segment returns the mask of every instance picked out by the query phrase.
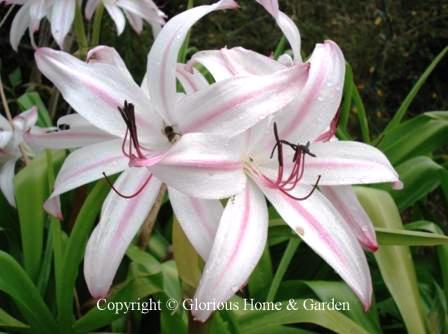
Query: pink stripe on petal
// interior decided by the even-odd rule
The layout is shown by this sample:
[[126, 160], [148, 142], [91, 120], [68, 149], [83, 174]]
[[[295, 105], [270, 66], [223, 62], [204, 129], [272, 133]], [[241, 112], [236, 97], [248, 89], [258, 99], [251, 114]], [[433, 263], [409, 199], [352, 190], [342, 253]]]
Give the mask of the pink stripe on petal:
[[58, 182], [62, 183], [66, 182], [69, 180], [79, 176], [84, 173], [94, 169], [101, 165], [110, 163], [112, 162], [123, 158], [123, 155], [119, 155], [98, 161], [93, 164], [90, 164], [86, 166], [85, 165], [81, 168], [70, 173], [66, 175], [63, 174], [59, 177], [61, 177], [61, 181]]

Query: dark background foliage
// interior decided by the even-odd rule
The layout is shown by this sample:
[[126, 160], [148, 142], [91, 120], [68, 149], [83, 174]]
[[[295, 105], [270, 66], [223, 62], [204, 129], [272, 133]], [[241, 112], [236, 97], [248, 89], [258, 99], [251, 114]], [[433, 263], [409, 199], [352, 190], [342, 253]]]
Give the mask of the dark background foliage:
[[[334, 0], [330, 1], [318, 0], [285, 0], [280, 2], [281, 9], [295, 20], [299, 27], [302, 38], [302, 47], [305, 54], [310, 54], [315, 44], [326, 39], [332, 39], [340, 45], [348, 62], [352, 64], [356, 81], [366, 104], [369, 118], [373, 132], [382, 129], [414, 83], [434, 57], [448, 44], [448, 3], [443, 1], [396, 0], [356, 1]], [[194, 27], [191, 39], [192, 53], [195, 47], [202, 49], [241, 46], [269, 55], [278, 43], [281, 33], [270, 16], [253, 0], [241, 0], [239, 11], [212, 14]], [[142, 79], [146, 64], [146, 55], [152, 42], [151, 31], [147, 26], [142, 35], [138, 37], [128, 26], [123, 34], [117, 38], [111, 19], [107, 17], [106, 21], [107, 28], [102, 37], [102, 43], [115, 46], [123, 56], [137, 79]], [[429, 110], [443, 110], [448, 108], [448, 96], [445, 92], [448, 61], [444, 59], [417, 97], [410, 110], [411, 116]], [[15, 68], [20, 67], [25, 78], [33, 71], [28, 53], [33, 53], [27, 39], [23, 39], [19, 56], [11, 50], [9, 43], [9, 25], [8, 21], [0, 30], [0, 44], [2, 64], [8, 64], [8, 68], [1, 67], [2, 77], [9, 75]], [[171, 17], [185, 8], [187, 0], [158, 0], [158, 5]], [[2, 5], [0, 9], [1, 17], [7, 12]], [[195, 0], [195, 5], [212, 2]], [[44, 26], [41, 30], [45, 33], [49, 29]]]

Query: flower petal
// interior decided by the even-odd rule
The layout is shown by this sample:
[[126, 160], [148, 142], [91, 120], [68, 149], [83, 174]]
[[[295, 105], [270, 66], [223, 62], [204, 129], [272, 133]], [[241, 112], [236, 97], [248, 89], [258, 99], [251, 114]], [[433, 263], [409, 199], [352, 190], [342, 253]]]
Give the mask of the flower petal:
[[52, 199], [64, 193], [96, 180], [103, 178], [103, 171], [108, 176], [122, 171], [128, 168], [128, 163], [129, 159], [123, 155], [121, 148], [122, 144], [121, 140], [110, 140], [112, 141], [103, 142], [81, 148], [71, 153], [65, 160], [63, 165], [56, 178], [54, 191], [51, 196], [44, 205], [45, 209], [50, 213], [56, 216], [60, 216], [60, 212], [54, 212], [54, 202], [51, 202]]
[[319, 189], [333, 205], [338, 211], [351, 231], [353, 231], [364, 248], [374, 252], [378, 249], [378, 245], [373, 224], [365, 211], [359, 202], [351, 186], [321, 186]]
[[148, 57], [148, 66], [147, 73], [151, 80], [148, 80], [149, 93], [158, 111], [165, 120], [167, 124], [174, 124], [172, 115], [176, 100], [176, 65], [179, 51], [188, 32], [192, 25], [193, 25], [204, 16], [213, 11], [223, 9], [234, 8], [238, 5], [232, 0], [222, 0], [212, 5], [199, 6], [186, 11], [172, 18], [164, 27], [157, 37], [153, 44]]
[[131, 81], [133, 81], [132, 75], [130, 73], [126, 65], [121, 57], [116, 50], [117, 49], [110, 47], [101, 45], [92, 49], [87, 53], [87, 57], [86, 61], [89, 63], [93, 63], [108, 64], [116, 67], [122, 71], [129, 79]]
[[225, 198], [239, 192], [245, 185], [246, 179], [240, 159], [240, 147], [232, 140], [225, 137], [209, 135], [198, 133], [183, 135], [156, 165], [148, 167], [157, 177], [168, 185], [186, 194], [200, 198], [209, 199]]
[[0, 189], [11, 206], [16, 207], [15, 201], [14, 190], [14, 179], [16, 159], [12, 159], [5, 162], [0, 168]]
[[40, 22], [45, 15], [47, 14], [48, 7], [48, 1], [44, 0], [33, 0], [35, 1], [30, 1], [29, 9], [30, 21], [30, 28], [32, 33], [36, 32], [39, 28]]
[[132, 193], [143, 186], [151, 176], [151, 178], [149, 182], [142, 191], [135, 197], [131, 199], [126, 199], [121, 197], [111, 190], [103, 205], [100, 221], [94, 230], [87, 244], [84, 263], [84, 274], [88, 288], [92, 296], [96, 298], [106, 297], [111, 286], [116, 272], [125, 253], [130, 244], [144, 222], [157, 197], [161, 184], [149, 171], [143, 168], [136, 168], [124, 172], [117, 180], [114, 186], [124, 193]]
[[255, 0], [260, 4], [273, 16], [289, 43], [292, 49], [295, 60], [302, 62], [301, 61], [301, 55], [300, 51], [301, 47], [301, 39], [299, 31], [295, 23], [285, 14], [279, 10], [278, 0]]
[[10, 29], [10, 42], [12, 47], [14, 51], [18, 52], [18, 46], [22, 37], [30, 24], [29, 7], [26, 3], [19, 10], [15, 16]]
[[74, 20], [75, 15], [76, 1], [74, 0], [59, 0], [54, 2], [51, 13], [51, 28], [52, 34], [58, 45], [59, 45], [60, 49], [64, 49], [64, 41], [67, 35], [70, 31]]
[[116, 4], [110, 4], [105, 2], [103, 3], [105, 7], [105, 8], [111, 17], [115, 24], [117, 31], [117, 35], [121, 35], [124, 30], [126, 22], [125, 17], [122, 11], [118, 7]]
[[[198, 304], [210, 302], [220, 303], [226, 301], [244, 285], [261, 257], [266, 243], [268, 224], [268, 213], [266, 203], [263, 195], [250, 180], [246, 188], [228, 201], [218, 228], [213, 246], [202, 275], [198, 288], [194, 297]], [[212, 309], [192, 311], [194, 318], [200, 321], [205, 321], [211, 315]]]
[[184, 232], [192, 245], [200, 256], [206, 261], [212, 247], [216, 232], [223, 210], [222, 203], [218, 200], [206, 200], [200, 199], [186, 195], [170, 187], [168, 187], [171, 206]]
[[138, 34], [139, 34], [142, 32], [143, 28], [143, 19], [138, 16], [128, 11], [124, 10], [124, 13], [127, 19], [134, 31]]
[[155, 145], [166, 143], [166, 139], [159, 134], [163, 127], [161, 119], [153, 111], [150, 100], [144, 93], [142, 89], [116, 66], [102, 63], [85, 63], [66, 53], [45, 48], [39, 48], [35, 54], [36, 61], [41, 72], [55, 84], [67, 102], [81, 115], [92, 124], [105, 131], [120, 137], [124, 136], [126, 129], [125, 124], [117, 108], [123, 106], [125, 100], [134, 104], [136, 113], [137, 126], [145, 131], [139, 131], [139, 136], [145, 142], [153, 143]]
[[314, 184], [318, 176], [321, 176], [319, 185], [340, 185], [361, 184], [391, 182], [397, 185], [400, 183], [398, 174], [391, 165], [386, 157], [381, 151], [374, 147], [363, 143], [347, 141], [331, 141], [331, 142], [311, 144], [310, 151], [317, 156], [315, 157], [306, 156], [305, 165], [303, 178], [302, 182], [306, 184]]
[[177, 77], [179, 80], [186, 93], [190, 94], [205, 88], [209, 86], [208, 82], [202, 75], [199, 71], [192, 67], [192, 72], [186, 69], [186, 65], [182, 64], [177, 64]]
[[[107, 133], [92, 125], [79, 115], [77, 114], [71, 114], [58, 119], [58, 128], [52, 129], [44, 129], [36, 127], [33, 128], [24, 134], [24, 140], [30, 145], [37, 148], [58, 149], [68, 149], [77, 148], [97, 143], [114, 139], [115, 137]], [[69, 128], [68, 129], [62, 130], [59, 129], [64, 126]]]
[[101, 0], [87, 0], [87, 2], [85, 8], [85, 15], [87, 19], [87, 20], [91, 20], [95, 11]]
[[266, 75], [285, 69], [285, 66], [271, 58], [249, 50], [240, 47], [236, 47], [231, 49], [224, 48], [219, 50], [212, 50], [202, 51], [195, 53], [187, 65], [192, 66], [197, 63], [203, 64], [212, 75], [217, 82], [238, 75]]
[[151, 0], [136, 1], [130, 0], [118, 0], [116, 5], [123, 9], [131, 14], [139, 17], [143, 19], [149, 23], [155, 23], [161, 27], [164, 23], [164, 15], [158, 8]]
[[[328, 41], [323, 44], [317, 44], [311, 57], [308, 61], [309, 69], [308, 77], [299, 97], [280, 112], [276, 114], [276, 121], [281, 139], [289, 140], [293, 142], [305, 143], [308, 141], [314, 141], [323, 132], [329, 127], [331, 122], [335, 117], [341, 101], [345, 69], [345, 62], [342, 53], [336, 44], [330, 41]], [[271, 137], [271, 142], [266, 145], [272, 148], [273, 144], [273, 137]]]
[[[336, 210], [332, 205], [323, 195], [316, 191], [308, 199], [301, 201], [295, 200], [275, 189], [264, 186], [260, 181], [259, 185], [269, 200], [288, 225], [320, 256], [332, 267], [351, 288], [361, 301], [366, 309], [370, 306], [372, 294], [372, 284], [368, 265], [361, 247], [354, 234], [349, 230]], [[305, 186], [298, 186], [290, 194], [299, 197], [309, 193], [311, 187]]]
[[34, 126], [38, 119], [38, 114], [37, 107], [33, 106], [28, 110], [26, 111], [21, 113], [15, 117], [14, 117], [13, 121], [15, 129], [21, 131], [27, 131], [30, 127]]
[[267, 76], [252, 76], [231, 78], [214, 84], [194, 94], [188, 95], [178, 103], [176, 117], [176, 121], [182, 133], [195, 132], [204, 132], [230, 136], [234, 136], [243, 132], [268, 116], [278, 111], [292, 101], [297, 95], [306, 75], [306, 70], [303, 65], [297, 65]]

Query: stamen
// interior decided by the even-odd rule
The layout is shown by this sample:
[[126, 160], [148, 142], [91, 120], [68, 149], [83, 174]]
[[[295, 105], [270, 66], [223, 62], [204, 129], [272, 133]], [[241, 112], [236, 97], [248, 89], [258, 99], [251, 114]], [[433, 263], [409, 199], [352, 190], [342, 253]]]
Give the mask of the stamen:
[[104, 171], [102, 174], [109, 185], [113, 191], [121, 197], [127, 199], [131, 199], [135, 197], [141, 193], [147, 185], [151, 179], [152, 177], [152, 173], [143, 184], [134, 194], [130, 195], [125, 195], [118, 191], [114, 186], [112, 182], [108, 177]]
[[[139, 142], [136, 123], [134, 106], [132, 103], [128, 103], [125, 99], [123, 108], [117, 107], [125, 123], [127, 128], [122, 147], [123, 154], [127, 157], [131, 159], [143, 159], [146, 157], [141, 150], [141, 146]], [[125, 143], [129, 135], [130, 140], [129, 141], [129, 152], [125, 152]], [[133, 155], [132, 148], [135, 148], [137, 155]]]
[[[303, 177], [305, 166], [305, 159], [306, 155], [313, 157], [317, 156], [310, 151], [310, 142], [308, 142], [304, 145], [300, 144], [296, 144], [280, 139], [278, 132], [277, 124], [274, 122], [274, 136], [276, 142], [270, 156], [272, 158], [276, 149], [278, 150], [277, 156], [278, 162], [278, 167], [277, 176], [275, 181], [268, 178], [264, 177], [272, 186], [278, 189], [283, 193], [291, 198], [298, 200], [304, 200], [310, 197], [318, 186], [321, 176], [319, 175], [315, 184], [309, 194], [308, 194], [303, 197], [295, 197], [288, 192], [294, 189]], [[289, 176], [284, 179], [283, 176], [284, 172], [283, 149], [282, 145], [286, 145], [293, 149], [294, 153], [292, 161], [293, 163]]]

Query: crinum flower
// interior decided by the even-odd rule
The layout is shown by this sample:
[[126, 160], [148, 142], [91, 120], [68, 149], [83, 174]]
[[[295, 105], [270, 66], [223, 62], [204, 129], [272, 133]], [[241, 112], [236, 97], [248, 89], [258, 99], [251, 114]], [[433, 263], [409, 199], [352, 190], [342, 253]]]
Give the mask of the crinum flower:
[[[317, 45], [307, 64], [299, 95], [292, 103], [273, 116], [273, 120], [262, 122], [233, 143], [242, 149], [241, 159], [248, 179], [245, 190], [230, 199], [224, 211], [219, 201], [204, 201], [175, 191], [171, 191], [173, 209], [190, 241], [198, 252], [207, 262], [195, 298], [197, 302], [224, 302], [244, 285], [263, 252], [267, 235], [268, 215], [263, 193], [288, 225], [346, 281], [367, 309], [371, 303], [372, 287], [368, 265], [359, 242], [368, 249], [375, 250], [377, 245], [372, 224], [357, 200], [351, 188], [352, 184], [391, 182], [397, 187], [401, 186], [398, 176], [384, 155], [374, 147], [362, 143], [334, 141], [337, 111], [341, 100], [345, 68], [345, 62], [341, 52], [335, 43], [329, 41]], [[251, 51], [240, 48], [201, 52], [193, 57], [193, 62], [201, 62], [218, 81], [241, 74], [266, 75], [303, 62], [299, 58], [300, 44], [295, 44], [294, 52], [297, 56], [295, 62], [285, 57], [279, 62]], [[209, 317], [211, 310], [192, 310], [196, 320], [204, 321]], [[289, 36], [300, 36], [285, 27], [286, 18], [280, 15], [283, 29], [289, 31]]]
[[32, 45], [35, 47], [34, 37], [34, 33], [38, 31], [42, 19], [47, 17], [50, 22], [52, 35], [62, 50], [64, 41], [71, 28], [75, 15], [76, 0], [0, 0], [0, 2], [9, 5], [22, 5], [14, 19], [10, 31], [10, 42], [14, 50], [17, 51], [19, 43], [27, 29], [28, 29]]
[[[199, 62], [206, 67], [217, 81], [226, 79], [236, 75], [265, 75], [302, 62], [300, 51], [300, 33], [293, 21], [279, 10], [277, 1], [260, 0], [256, 2], [260, 2], [274, 18], [289, 42], [293, 51], [293, 59], [287, 54], [282, 55], [278, 61], [249, 50], [240, 47], [234, 48], [199, 52], [193, 56], [189, 64], [190, 67]], [[277, 113], [276, 120], [282, 138], [293, 141], [320, 136], [320, 140], [330, 140], [334, 132], [338, 117], [337, 112], [339, 104], [334, 102], [341, 98], [342, 90], [341, 86], [334, 86], [338, 89], [327, 90], [330, 96], [319, 93], [323, 80], [315, 80], [313, 85], [306, 85], [302, 93], [308, 98], [297, 98], [281, 112]], [[344, 220], [356, 234], [363, 247], [374, 252], [378, 246], [372, 222], [362, 208], [350, 186], [326, 187], [322, 185], [321, 190], [332, 202], [342, 216]], [[317, 45], [313, 58], [324, 57], [324, 49], [333, 42], [328, 42], [322, 45]], [[314, 100], [323, 100], [323, 106], [319, 108], [308, 108], [307, 105]], [[325, 74], [328, 67], [324, 62], [319, 71], [314, 74], [316, 78]], [[309, 125], [312, 119], [316, 120], [314, 127]], [[309, 112], [303, 113], [304, 108]], [[395, 186], [400, 187], [399, 181]], [[275, 145], [272, 141], [270, 145]]]
[[[22, 154], [28, 154], [29, 149], [25, 153], [25, 145], [24, 134], [34, 126], [37, 120], [37, 109], [34, 107], [18, 115], [10, 122], [0, 114], [0, 188], [5, 197], [12, 206], [15, 206], [14, 187], [14, 178], [16, 162], [21, 158]], [[22, 150], [21, 152], [20, 145], [22, 145]]]
[[143, 20], [150, 24], [153, 30], [153, 34], [156, 36], [165, 22], [166, 15], [156, 6], [152, 0], [88, 0], [85, 9], [86, 19], [91, 20], [94, 12], [99, 5], [103, 5], [115, 24], [119, 36], [124, 31], [125, 25], [125, 18], [127, 18], [134, 31], [140, 34], [143, 28]]
[[[203, 16], [215, 10], [236, 7], [236, 2], [224, 0], [213, 5], [196, 7], [176, 16], [166, 24], [156, 39], [148, 56], [148, 73], [141, 87], [135, 83], [122, 60], [112, 48], [97, 47], [89, 53], [87, 64], [68, 54], [44, 48], [36, 51], [36, 61], [40, 70], [57, 86], [65, 100], [89, 123], [107, 133], [113, 139], [82, 147], [68, 156], [56, 179], [55, 190], [45, 206], [49, 212], [61, 216], [60, 208], [54, 200], [63, 193], [95, 180], [123, 171], [115, 183], [103, 206], [100, 222], [92, 234], [87, 247], [85, 261], [85, 276], [91, 294], [96, 297], [106, 295], [124, 253], [146, 217], [156, 198], [162, 182], [177, 190], [202, 198], [223, 198], [238, 192], [244, 187], [245, 179], [239, 156], [239, 151], [229, 149], [229, 137], [237, 135], [291, 102], [297, 92], [303, 71], [300, 65], [266, 76], [245, 76], [231, 78], [209, 86], [198, 73], [188, 74], [176, 65], [178, 53], [189, 28]], [[176, 75], [184, 82], [186, 94], [176, 93]], [[75, 141], [76, 131], [70, 134]], [[62, 130], [59, 135], [69, 134]]]

